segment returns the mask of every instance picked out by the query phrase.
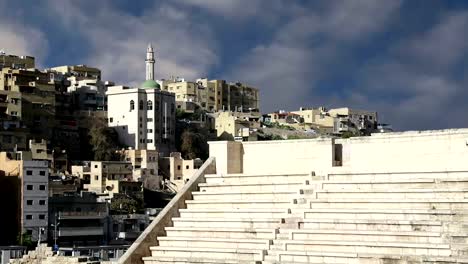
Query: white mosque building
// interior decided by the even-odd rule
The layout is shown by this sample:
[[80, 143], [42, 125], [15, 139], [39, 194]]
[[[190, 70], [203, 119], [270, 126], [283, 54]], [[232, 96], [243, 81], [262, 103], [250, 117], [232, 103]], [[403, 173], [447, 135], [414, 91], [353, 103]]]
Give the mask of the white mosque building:
[[154, 80], [154, 66], [155, 64], [154, 51], [150, 43], [147, 48], [146, 61], [146, 80], [142, 83], [140, 87], [132, 88], [124, 86], [115, 86], [109, 87], [106, 93], [108, 100], [108, 125], [116, 130], [118, 134], [120, 142], [131, 148], [138, 149], [142, 149], [157, 150], [162, 155], [166, 156], [175, 149], [175, 94], [160, 89], [160, 85]]

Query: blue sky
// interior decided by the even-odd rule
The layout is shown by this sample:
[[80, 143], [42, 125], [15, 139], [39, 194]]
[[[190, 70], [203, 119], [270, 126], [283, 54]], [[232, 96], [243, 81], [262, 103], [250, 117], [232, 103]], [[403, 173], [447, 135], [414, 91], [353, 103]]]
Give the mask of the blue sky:
[[240, 81], [256, 86], [261, 90], [261, 108], [265, 112], [281, 109], [293, 110], [303, 106], [349, 107], [378, 111], [383, 122], [391, 123], [397, 130], [439, 129], [468, 126], [468, 82], [467, 73], [468, 33], [468, 1], [410, 0], [326, 0], [322, 1], [290, 0], [164, 0], [157, 1], [89, 0], [30, 0], [16, 1], [0, 0], [0, 49], [13, 54], [35, 56], [40, 67], [49, 67], [68, 64], [86, 64], [102, 68], [104, 79], [127, 85], [138, 84], [144, 77], [144, 57], [147, 43], [152, 42], [157, 55], [156, 78], [179, 76], [188, 79], [203, 77]]

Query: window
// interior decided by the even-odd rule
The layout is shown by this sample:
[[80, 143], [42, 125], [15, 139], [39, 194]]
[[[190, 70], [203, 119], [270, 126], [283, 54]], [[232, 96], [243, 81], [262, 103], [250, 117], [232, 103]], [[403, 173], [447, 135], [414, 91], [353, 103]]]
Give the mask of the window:
[[134, 110], [135, 108], [135, 104], [133, 100], [131, 100], [130, 103], [130, 111]]
[[153, 122], [153, 118], [147, 118], [147, 122]]
[[39, 172], [40, 176], [45, 176], [46, 175], [46, 171], [41, 171]]
[[113, 117], [109, 118], [110, 123], [114, 122], [113, 121], [113, 118], [111, 118]]
[[27, 205], [33, 205], [33, 200], [27, 200]]
[[32, 230], [28, 229], [27, 231], [26, 229], [26, 233], [31, 236], [32, 234]]
[[175, 110], [175, 108], [174, 104], [171, 104], [171, 113], [173, 114]]
[[28, 220], [32, 220], [33, 218], [33, 216], [31, 215], [26, 215], [26, 219]]
[[151, 129], [147, 129], [147, 133], [152, 133], [154, 131]]
[[32, 175], [32, 171], [31, 170], [27, 170], [26, 173], [26, 175]]
[[39, 217], [39, 219], [44, 220], [45, 219], [45, 215], [44, 214], [40, 214]]
[[150, 99], [147, 103], [147, 110], [152, 110], [153, 109], [153, 105], [151, 100]]
[[153, 143], [153, 140], [151, 139], [147, 139], [147, 143]]
[[46, 203], [46, 201], [44, 200], [39, 200], [39, 205], [45, 205]]
[[27, 190], [33, 190], [33, 185], [27, 185]]
[[39, 188], [39, 190], [45, 190], [46, 189], [45, 185], [40, 185]]
[[143, 106], [143, 102], [141, 99], [139, 102], [139, 110], [143, 110], [144, 109]]
[[189, 169], [189, 165], [188, 166], [187, 164], [186, 169]]
[[95, 165], [94, 168], [98, 168], [98, 165]]
[[155, 106], [155, 110], [157, 110], [158, 112], [159, 108], [159, 104], [160, 106], [159, 101], [156, 101]]
[[181, 168], [180, 164], [179, 166], [178, 164], [177, 169], [180, 170]]
[[99, 176], [97, 175], [95, 175], [95, 180], [99, 180]]

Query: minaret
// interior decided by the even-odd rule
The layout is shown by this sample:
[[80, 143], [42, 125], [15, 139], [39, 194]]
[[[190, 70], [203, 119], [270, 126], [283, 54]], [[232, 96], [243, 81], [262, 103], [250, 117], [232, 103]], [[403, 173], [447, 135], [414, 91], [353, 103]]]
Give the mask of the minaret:
[[154, 63], [155, 65], [154, 52], [151, 43], [148, 44], [148, 45], [146, 57], [145, 63], [146, 61], [146, 80], [154, 80]]

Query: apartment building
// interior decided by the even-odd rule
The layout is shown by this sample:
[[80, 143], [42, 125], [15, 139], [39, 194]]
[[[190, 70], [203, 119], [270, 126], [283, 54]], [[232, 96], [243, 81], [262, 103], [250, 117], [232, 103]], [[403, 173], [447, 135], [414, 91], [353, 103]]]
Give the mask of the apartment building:
[[32, 240], [35, 241], [41, 240], [43, 241], [47, 239], [48, 213], [48, 181], [49, 177], [48, 162], [46, 161], [30, 160], [32, 161], [23, 161], [22, 194], [23, 192], [22, 199], [23, 208], [22, 217], [22, 230], [32, 236]]
[[93, 67], [90, 67], [86, 65], [67, 65], [63, 66], [59, 66], [50, 68], [50, 70], [60, 73], [67, 76], [72, 76], [76, 77], [80, 79], [92, 79], [101, 80], [101, 70], [97, 68]]
[[[30, 160], [30, 155], [26, 152], [0, 152], [0, 174], [9, 177], [18, 177], [18, 194], [17, 199], [11, 201], [12, 204], [16, 204], [18, 213], [16, 218], [18, 225], [17, 235], [20, 233], [28, 233], [33, 241], [37, 241], [40, 239], [46, 239], [47, 230], [48, 212], [48, 184], [49, 174], [47, 161], [36, 161]], [[9, 228], [7, 225], [5, 228]]]
[[108, 204], [105, 202], [100, 202], [97, 195], [92, 193], [83, 192], [57, 196], [53, 196], [49, 198], [49, 226], [48, 239], [50, 244], [55, 244], [55, 239], [60, 247], [69, 246], [104, 245], [108, 242], [109, 214]]
[[37, 137], [42, 138], [50, 138], [52, 133], [52, 129], [55, 123], [55, 85], [50, 79], [48, 74], [39, 71], [35, 69], [19, 69], [3, 68], [0, 72], [0, 116], [5, 120], [20, 120], [22, 125], [30, 129], [30, 132]]
[[0, 70], [4, 69], [2, 68], [22, 69], [35, 68], [35, 58], [30, 56], [21, 56], [6, 54], [5, 52], [1, 51], [0, 52]]
[[132, 177], [133, 168], [131, 162], [111, 161], [91, 161], [88, 166], [83, 166], [86, 168], [81, 168], [78, 166], [72, 166], [72, 174], [77, 174], [81, 172], [83, 177], [85, 177], [85, 173], [89, 173], [89, 184], [84, 184], [84, 189], [99, 194], [103, 194], [109, 197], [106, 198], [112, 198], [115, 193], [119, 193], [123, 189], [121, 182], [133, 182], [133, 175]]
[[215, 121], [215, 128], [218, 139], [225, 140], [255, 141], [257, 140], [257, 135], [256, 131], [259, 126], [259, 122], [260, 116], [249, 115], [248, 113], [243, 113], [226, 111], [224, 112], [220, 112], [213, 114]]
[[175, 94], [176, 98], [177, 108], [185, 111], [191, 113], [198, 109], [202, 109], [209, 112], [214, 112], [224, 110], [236, 111], [240, 112], [259, 111], [259, 93], [257, 89], [241, 83], [228, 83], [224, 80], [209, 80], [205, 78], [196, 79], [195, 83], [181, 78], [173, 78], [169, 80], [162, 80], [159, 82], [162, 89]]
[[377, 112], [362, 110], [351, 109], [346, 107], [342, 108], [331, 109], [328, 111], [329, 115], [335, 118], [334, 127], [334, 133], [340, 134], [344, 132], [363, 133], [368, 134], [376, 130], [378, 122], [378, 117]]
[[164, 178], [170, 182], [168, 187], [175, 191], [179, 191], [184, 185], [186, 181], [188, 181], [195, 172], [200, 168], [203, 163], [201, 159], [185, 160], [183, 159], [180, 152], [172, 152], [169, 157], [163, 157], [159, 158], [160, 171]]

